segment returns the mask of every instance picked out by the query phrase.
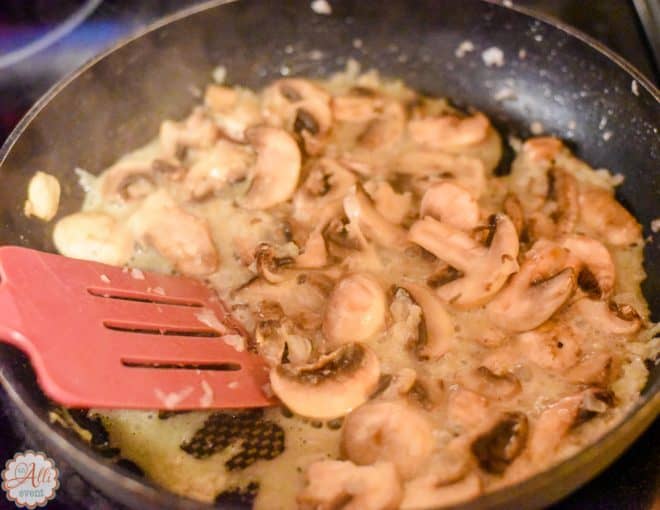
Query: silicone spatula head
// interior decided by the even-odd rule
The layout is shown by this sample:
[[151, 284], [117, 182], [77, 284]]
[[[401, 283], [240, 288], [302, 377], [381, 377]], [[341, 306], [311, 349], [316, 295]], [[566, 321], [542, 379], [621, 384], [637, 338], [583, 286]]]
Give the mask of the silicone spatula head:
[[259, 356], [251, 352], [251, 340], [243, 328], [230, 314], [215, 292], [198, 280], [110, 266], [12, 246], [0, 247], [0, 340], [15, 345], [28, 355], [44, 392], [57, 403], [70, 407], [162, 409], [238, 408], [270, 406], [274, 403], [268, 386], [268, 368]]

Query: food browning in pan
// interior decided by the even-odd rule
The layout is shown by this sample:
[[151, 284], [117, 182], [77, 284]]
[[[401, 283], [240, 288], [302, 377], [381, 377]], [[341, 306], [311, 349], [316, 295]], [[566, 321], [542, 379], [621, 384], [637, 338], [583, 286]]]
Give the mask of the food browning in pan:
[[283, 78], [258, 91], [209, 84], [203, 102], [185, 119], [163, 121], [157, 140], [114, 163], [97, 178], [85, 176], [88, 191], [83, 210], [60, 220], [53, 233], [56, 246], [65, 255], [201, 278], [219, 292], [251, 334], [254, 348], [271, 365], [270, 387], [281, 405], [261, 411], [162, 413], [131, 411], [92, 411], [105, 425], [112, 445], [162, 487], [201, 501], [252, 501], [255, 508], [380, 509], [439, 507], [463, 501], [531, 476], [581, 449], [619, 422], [637, 398], [648, 376], [644, 361], [657, 355], [658, 345], [641, 290], [643, 242], [639, 223], [615, 200], [613, 175], [590, 168], [555, 137], [536, 137], [514, 144], [517, 154], [506, 176], [493, 173], [502, 156], [502, 137], [482, 112], [456, 110], [445, 100], [422, 95], [399, 81], [382, 79], [376, 72], [346, 72], [322, 81], [300, 78]]

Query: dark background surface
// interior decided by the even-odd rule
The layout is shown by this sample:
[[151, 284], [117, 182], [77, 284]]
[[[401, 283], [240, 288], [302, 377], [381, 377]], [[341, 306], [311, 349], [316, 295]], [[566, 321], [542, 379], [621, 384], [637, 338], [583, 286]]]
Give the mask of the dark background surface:
[[[49, 33], [85, 5], [93, 6], [98, 0], [0, 0], [0, 143], [23, 114], [45, 90], [62, 76], [121, 37], [129, 35], [158, 17], [198, 2], [194, 0], [104, 0], [81, 24], [46, 48], [8, 66], [7, 55], [11, 55]], [[614, 464], [597, 478], [555, 506], [555, 510], [576, 509], [617, 509], [646, 510], [660, 506], [660, 424], [657, 420], [655, 424]], [[649, 42], [645, 37], [632, 2], [627, 0], [517, 0], [515, 4], [528, 6], [551, 15], [593, 36], [626, 58], [657, 85], [659, 76]], [[118, 509], [117, 505], [100, 496], [60, 460], [55, 459], [62, 473], [61, 480], [63, 484], [56, 499], [46, 507], [55, 510], [70, 510], [82, 508], [93, 510]], [[17, 451], [33, 447], [30, 438], [25, 436], [18, 418], [10, 415], [4, 392], [0, 389], [0, 466]], [[16, 507], [0, 496], [0, 509]]]

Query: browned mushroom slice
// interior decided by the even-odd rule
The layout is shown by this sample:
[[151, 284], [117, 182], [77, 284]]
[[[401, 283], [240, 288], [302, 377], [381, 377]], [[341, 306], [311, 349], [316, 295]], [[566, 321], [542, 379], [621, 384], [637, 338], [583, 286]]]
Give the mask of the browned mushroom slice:
[[449, 182], [441, 182], [430, 187], [423, 196], [420, 206], [420, 217], [430, 216], [438, 220], [448, 224], [461, 230], [467, 231], [476, 228], [479, 223], [480, 215], [479, 207], [477, 201], [473, 198], [469, 192], [459, 186]]
[[610, 296], [613, 290], [616, 276], [614, 263], [609, 251], [603, 244], [596, 240], [583, 235], [568, 235], [558, 240], [559, 244], [568, 250], [572, 256], [569, 260], [569, 264], [578, 276], [577, 281], [578, 286], [588, 295], [606, 299]]
[[491, 218], [492, 228], [488, 246], [484, 246], [464, 232], [456, 228], [428, 217], [416, 222], [410, 229], [409, 238], [412, 242], [418, 244], [461, 272], [463, 276], [436, 288], [436, 292], [441, 299], [457, 307], [472, 308], [482, 305], [490, 300], [502, 288], [510, 274], [518, 269], [517, 259], [519, 244], [514, 226], [506, 216], [499, 214]]
[[616, 199], [610, 191], [597, 187], [590, 187], [580, 192], [579, 197], [581, 223], [598, 237], [605, 239], [607, 243], [616, 246], [624, 246], [641, 242], [641, 226], [636, 220]]
[[379, 461], [392, 462], [403, 479], [411, 479], [416, 475], [430, 457], [434, 444], [431, 423], [421, 412], [400, 401], [384, 401], [365, 404], [349, 414], [344, 421], [341, 440], [341, 449], [347, 458], [359, 465], [368, 465]]
[[520, 238], [522, 238], [525, 234], [525, 218], [521, 203], [517, 196], [510, 192], [505, 198], [502, 208], [504, 212], [512, 221]]
[[330, 344], [335, 347], [348, 342], [357, 342], [367, 340], [378, 332], [383, 329], [385, 323], [386, 303], [385, 293], [381, 286], [373, 277], [363, 274], [354, 274], [346, 277], [337, 283], [327, 303], [323, 323], [323, 333]]
[[299, 510], [395, 510], [399, 507], [403, 494], [402, 484], [392, 463], [377, 463], [371, 466], [357, 466], [348, 461], [322, 460], [313, 463], [307, 468], [306, 475], [307, 482], [305, 488], [298, 494], [297, 501]]
[[444, 484], [437, 481], [435, 476], [431, 474], [425, 477], [412, 480], [405, 485], [404, 499], [401, 504], [401, 510], [417, 510], [423, 508], [443, 508], [458, 504], [462, 502], [476, 498], [483, 491], [481, 479], [476, 473], [471, 473], [460, 479], [451, 483]]
[[381, 245], [391, 248], [402, 248], [406, 243], [406, 233], [404, 229], [386, 220], [376, 209], [372, 201], [361, 186], [356, 185], [350, 188], [343, 201], [344, 209], [345, 213], [349, 220], [356, 223], [367, 238]]
[[435, 294], [422, 285], [411, 283], [405, 283], [401, 286], [409, 293], [415, 303], [421, 307], [422, 311], [423, 327], [415, 349], [418, 356], [422, 359], [438, 359], [454, 346], [455, 341], [454, 334], [454, 326], [451, 317]]
[[257, 150], [257, 159], [252, 169], [253, 178], [249, 190], [240, 202], [243, 207], [250, 209], [267, 209], [287, 200], [293, 195], [298, 182], [301, 164], [301, 153], [294, 139], [284, 131], [276, 128], [261, 126], [246, 130], [246, 136], [250, 143]]
[[343, 416], [365, 402], [377, 386], [380, 373], [378, 357], [367, 347], [358, 343], [343, 345], [329, 354], [322, 356], [313, 364], [294, 367], [290, 365], [280, 365], [270, 371], [270, 380], [273, 391], [289, 409], [303, 416], [320, 419], [331, 419]]
[[389, 147], [400, 139], [404, 131], [406, 116], [403, 106], [397, 101], [388, 101], [385, 105], [381, 114], [377, 117], [369, 121], [365, 129], [360, 135], [357, 140], [358, 147], [369, 150], [375, 150]]
[[153, 247], [176, 267], [183, 274], [193, 276], [201, 276], [210, 274], [217, 269], [219, 262], [219, 256], [205, 221], [187, 212], [178, 206], [170, 196], [164, 191], [160, 191], [149, 196], [144, 202], [139, 210], [134, 213], [130, 220], [130, 226], [136, 238]]
[[521, 387], [519, 380], [510, 372], [505, 372], [498, 375], [485, 366], [481, 366], [476, 369], [462, 374], [458, 379], [462, 386], [487, 398], [497, 400], [501, 400], [508, 399], [520, 393]]
[[277, 80], [263, 92], [263, 112], [266, 119], [271, 125], [284, 128], [288, 131], [296, 133], [303, 139], [306, 152], [310, 154], [317, 154], [323, 149], [327, 135], [332, 125], [332, 112], [330, 106], [331, 96], [318, 85], [308, 80], [296, 78]]
[[204, 114], [202, 108], [196, 110], [183, 122], [166, 121], [161, 124], [159, 138], [161, 148], [163, 155], [166, 159], [173, 159], [180, 158], [183, 151], [188, 148], [196, 148], [201, 149], [211, 147], [218, 137], [218, 129], [214, 122]]
[[578, 201], [577, 182], [573, 176], [557, 167], [553, 167], [546, 173], [547, 187], [545, 201], [539, 210], [529, 212], [528, 226], [531, 237], [535, 239], [544, 238], [552, 238], [560, 234], [571, 233], [574, 229], [577, 221], [579, 210]]
[[528, 433], [528, 419], [523, 413], [515, 412], [510, 412], [504, 414], [489, 431], [476, 438], [472, 445], [471, 449], [481, 468], [489, 473], [500, 474], [518, 457], [526, 445]]
[[434, 184], [441, 182], [451, 182], [459, 185], [468, 191], [476, 200], [480, 197], [486, 186], [485, 168], [482, 160], [461, 155], [448, 154], [440, 151], [418, 150], [418, 151], [405, 151], [396, 162], [395, 168], [398, 173], [413, 177], [416, 190], [423, 195], [428, 188]]
[[605, 412], [612, 403], [612, 397], [610, 393], [601, 389], [590, 388], [577, 394], [562, 398], [542, 412], [538, 418], [532, 424], [529, 442], [529, 452], [533, 461], [544, 461], [557, 450], [570, 429], [599, 414]]
[[290, 363], [295, 366], [302, 365], [308, 362], [312, 354], [312, 342], [307, 338], [296, 334], [294, 326], [289, 319], [282, 315], [282, 316], [276, 319], [263, 320], [258, 323], [255, 333], [255, 340], [258, 353], [265, 359], [270, 366], [276, 366], [284, 362]]
[[153, 191], [155, 187], [154, 177], [151, 163], [146, 162], [129, 162], [119, 163], [106, 170], [101, 178], [101, 195], [107, 200], [118, 200], [128, 201], [144, 197]]
[[282, 269], [294, 263], [294, 258], [286, 255], [279, 255], [274, 247], [266, 243], [260, 243], [256, 248], [254, 257], [257, 274], [262, 277], [267, 281], [271, 283], [279, 283], [284, 281], [285, 277], [282, 273]]
[[619, 305], [613, 302], [609, 302], [587, 298], [583, 298], [578, 300], [572, 305], [582, 319], [586, 320], [592, 327], [598, 331], [618, 335], [629, 336], [634, 334], [641, 328], [642, 322], [641, 317], [631, 305]]
[[184, 180], [184, 187], [190, 198], [195, 199], [201, 199], [224, 188], [228, 185], [246, 178], [249, 170], [255, 160], [254, 152], [247, 146], [224, 140], [220, 140], [208, 151], [201, 156], [191, 167]]
[[550, 241], [537, 241], [526, 255], [519, 272], [514, 275], [508, 284], [486, 307], [488, 317], [497, 326], [505, 330], [519, 332], [533, 329], [548, 320], [570, 297], [576, 286], [575, 272], [568, 266], [568, 251]]

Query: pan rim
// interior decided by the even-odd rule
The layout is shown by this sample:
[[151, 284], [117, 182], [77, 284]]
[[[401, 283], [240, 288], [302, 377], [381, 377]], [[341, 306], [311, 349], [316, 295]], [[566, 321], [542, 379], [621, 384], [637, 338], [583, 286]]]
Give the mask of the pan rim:
[[[11, 399], [31, 425], [39, 430], [61, 455], [75, 458], [76, 471], [81, 467], [102, 473], [101, 477], [113, 479], [114, 483], [131, 492], [140, 492], [154, 502], [189, 509], [207, 509], [212, 506], [158, 488], [103, 461], [101, 457], [90, 449], [79, 448], [56, 430], [33, 410], [10, 380], [11, 376], [5, 367], [0, 366], [0, 380]], [[582, 459], [585, 453], [593, 454], [606, 447], [615, 442], [624, 429], [633, 428], [636, 437], [650, 424], [660, 411], [660, 379], [647, 389], [647, 393], [634, 404], [618, 424], [594, 442], [558, 463], [521, 482], [483, 495], [476, 500], [454, 507], [464, 509], [493, 505], [502, 505], [511, 499], [511, 493], [517, 490], [523, 495], [530, 495], [552, 483], [552, 477], [565, 477], [566, 466], [570, 467], [570, 472], [578, 472], [580, 467], [590, 462], [589, 458]], [[37, 116], [58, 93], [98, 62], [126, 45], [164, 26], [203, 11], [239, 0], [208, 0], [194, 6], [180, 10], [152, 23], [130, 36], [122, 39], [65, 76], [46, 91], [28, 111], [0, 148], [0, 168], [16, 142]], [[539, 13], [532, 9], [512, 4], [506, 0], [478, 0], [484, 3], [515, 11], [531, 19], [540, 21], [575, 38], [606, 57], [640, 84], [660, 104], [660, 92], [654, 84], [627, 60], [586, 34], [549, 16]], [[620, 454], [624, 447], [619, 447], [619, 451], [599, 467], [599, 472]], [[90, 479], [84, 473], [80, 473], [83, 478]], [[587, 480], [571, 488], [572, 491]]]

